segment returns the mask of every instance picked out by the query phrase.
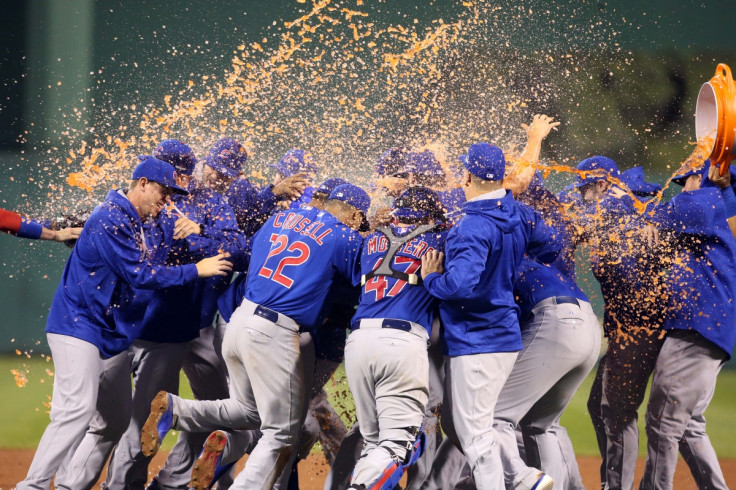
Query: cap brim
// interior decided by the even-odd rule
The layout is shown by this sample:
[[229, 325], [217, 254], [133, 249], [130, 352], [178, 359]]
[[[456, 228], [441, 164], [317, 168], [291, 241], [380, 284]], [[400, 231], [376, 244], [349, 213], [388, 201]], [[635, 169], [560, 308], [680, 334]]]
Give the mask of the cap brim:
[[235, 178], [239, 176], [240, 172], [236, 170], [229, 167], [223, 166], [220, 162], [213, 159], [208, 156], [205, 160], [205, 165], [209, 166], [217, 171], [222, 174], [230, 178]]

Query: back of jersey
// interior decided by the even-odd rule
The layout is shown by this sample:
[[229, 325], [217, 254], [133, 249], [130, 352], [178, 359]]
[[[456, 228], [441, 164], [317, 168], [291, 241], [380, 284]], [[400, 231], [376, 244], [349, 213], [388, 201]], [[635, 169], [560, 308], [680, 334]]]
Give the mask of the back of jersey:
[[362, 239], [358, 233], [344, 225], [328, 212], [315, 209], [299, 209], [280, 212], [271, 217], [254, 237], [252, 254], [246, 287], [245, 298], [253, 302], [292, 318], [305, 330], [314, 328], [335, 274], [340, 274], [354, 284], [358, 283], [358, 259]]
[[[359, 307], [352, 321], [368, 318], [389, 318], [409, 321], [420, 324], [430, 333], [437, 303], [421, 284], [411, 285], [405, 280], [387, 276], [374, 276], [366, 281], [362, 288]], [[391, 264], [393, 270], [418, 275], [421, 264], [421, 257], [430, 250], [443, 251], [446, 232], [433, 231], [422, 234], [412, 239], [400, 247]], [[365, 239], [360, 260], [361, 274], [365, 275], [379, 267], [385, 257], [389, 247], [389, 241], [383, 233], [376, 232]], [[392, 228], [397, 236], [407, 235], [413, 228], [398, 228]]]

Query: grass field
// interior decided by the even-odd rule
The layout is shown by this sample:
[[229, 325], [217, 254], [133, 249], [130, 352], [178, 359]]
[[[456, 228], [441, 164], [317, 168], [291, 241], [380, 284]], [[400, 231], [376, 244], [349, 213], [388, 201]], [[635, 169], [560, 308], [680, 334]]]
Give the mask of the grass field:
[[[51, 397], [53, 364], [37, 356], [32, 358], [8, 355], [0, 357], [0, 398], [3, 402], [0, 411], [0, 448], [35, 448], [48, 422], [48, 403]], [[724, 369], [719, 376], [715, 396], [706, 414], [708, 422], [708, 432], [719, 458], [736, 458], [736, 447], [733, 443], [736, 438], [736, 426], [733, 415], [736, 404], [736, 369]], [[577, 455], [597, 455], [594, 433], [586, 410], [586, 400], [592, 381], [592, 373], [573, 399], [561, 421], [571, 436]], [[336, 409], [348, 423], [352, 423], [353, 407], [342, 367], [326, 387]], [[15, 370], [27, 381], [24, 387], [17, 387]], [[186, 397], [192, 397], [184, 376], [182, 394]], [[640, 412], [640, 427], [643, 435], [643, 406]], [[169, 447], [174, 438], [170, 434], [164, 446]], [[644, 454], [642, 445], [640, 454]]]

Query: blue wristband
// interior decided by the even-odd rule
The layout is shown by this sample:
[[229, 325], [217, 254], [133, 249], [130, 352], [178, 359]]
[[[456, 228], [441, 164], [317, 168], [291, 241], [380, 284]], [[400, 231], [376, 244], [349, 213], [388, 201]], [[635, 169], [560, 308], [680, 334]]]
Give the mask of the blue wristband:
[[[22, 238], [35, 239], [39, 239], [42, 233], [43, 228], [40, 224], [22, 217], [21, 218], [21, 224], [17, 236]], [[734, 199], [736, 202], [736, 197]]]

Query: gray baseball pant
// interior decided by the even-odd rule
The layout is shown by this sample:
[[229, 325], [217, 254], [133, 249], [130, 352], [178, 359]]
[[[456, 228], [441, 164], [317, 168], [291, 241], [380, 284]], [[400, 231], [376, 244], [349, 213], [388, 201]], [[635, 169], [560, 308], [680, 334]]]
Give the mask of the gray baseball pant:
[[67, 457], [68, 453], [81, 442], [94, 414], [101, 377], [104, 370], [104, 362], [97, 347], [90, 343], [70, 336], [48, 333], [47, 340], [51, 351], [55, 372], [51, 404], [50, 421], [39, 443], [26, 478], [15, 487], [19, 489], [48, 489], [54, 475]]
[[499, 395], [514, 365], [518, 352], [499, 352], [458, 356], [446, 358], [445, 401], [443, 408], [443, 425], [447, 435], [459, 444], [467, 458], [473, 473], [476, 486], [479, 490], [499, 489], [504, 487], [504, 476], [496, 430], [493, 425], [495, 406]]
[[[581, 301], [574, 303], [558, 303], [558, 298], [552, 297], [541, 301], [533, 308], [531, 317], [524, 325], [522, 332], [523, 348], [497, 400], [494, 425], [497, 434], [507, 487], [517, 487], [525, 481], [535, 481], [540, 468], [556, 481], [563, 481], [568, 471], [557, 439], [546, 432], [558, 421], [577, 389], [585, 379], [597, 360], [601, 343], [601, 334], [598, 320], [589, 303]], [[515, 430], [523, 420], [525, 438], [533, 443], [526, 454], [527, 463], [520, 457]], [[526, 466], [531, 460], [540, 466]]]
[[355, 401], [356, 413], [365, 442], [363, 452], [354, 469], [352, 482], [369, 486], [378, 480], [383, 472], [394, 460], [394, 455], [402, 462], [406, 456], [406, 445], [413, 443], [415, 437], [409, 428], [421, 426], [428, 397], [427, 335], [425, 328], [413, 323], [411, 332], [381, 327], [383, 319], [362, 319], [360, 329], [352, 331], [348, 338], [345, 350], [345, 365], [349, 385]]
[[128, 376], [132, 371], [133, 387], [133, 410], [127, 428], [113, 451], [107, 473], [106, 486], [109, 488], [144, 489], [148, 480], [148, 465], [151, 458], [144, 456], [141, 450], [141, 430], [150, 412], [152, 399], [161, 390], [175, 394], [179, 393], [179, 372], [189, 346], [189, 342], [173, 343], [164, 343], [136, 340], [131, 347], [132, 363]]
[[230, 399], [214, 401], [195, 401], [174, 397], [174, 411], [178, 416], [176, 428], [190, 431], [209, 432], [223, 428], [240, 429], [261, 429], [263, 436], [251, 454], [245, 469], [236, 479], [232, 488], [250, 489], [271, 488], [294, 452], [304, 412], [304, 369], [299, 344], [299, 326], [288, 317], [278, 314], [276, 323], [256, 314], [264, 309], [245, 299], [242, 305], [234, 312], [223, 341], [223, 353], [230, 377]]
[[640, 485], [641, 490], [673, 488], [673, 479], [678, 457], [678, 449], [682, 452], [700, 489], [728, 489], [715, 453], [705, 430], [704, 412], [713, 396], [717, 377], [726, 359], [725, 352], [694, 331], [674, 330], [668, 332], [656, 363], [646, 415], [647, 455], [644, 473]]

